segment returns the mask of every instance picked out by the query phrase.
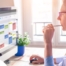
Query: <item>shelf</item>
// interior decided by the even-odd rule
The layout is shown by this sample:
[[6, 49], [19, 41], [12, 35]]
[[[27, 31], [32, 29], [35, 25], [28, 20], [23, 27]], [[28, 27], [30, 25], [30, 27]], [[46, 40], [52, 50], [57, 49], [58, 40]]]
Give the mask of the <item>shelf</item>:
[[0, 11], [0, 14], [7, 13], [16, 12], [16, 9], [12, 9], [14, 10], [6, 10]]

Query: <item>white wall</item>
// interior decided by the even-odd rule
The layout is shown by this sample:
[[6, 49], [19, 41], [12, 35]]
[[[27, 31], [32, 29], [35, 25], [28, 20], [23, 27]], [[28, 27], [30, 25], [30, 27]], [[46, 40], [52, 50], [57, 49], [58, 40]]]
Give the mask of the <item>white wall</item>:
[[28, 32], [30, 36], [31, 39], [32, 37], [32, 32], [33, 34], [32, 27], [32, 15], [31, 11], [32, 13], [31, 9], [32, 11], [31, 6], [31, 0], [23, 0], [23, 4], [22, 2], [23, 6], [23, 33], [26, 32]]
[[0, 8], [6, 7], [10, 7], [14, 6], [14, 4], [13, 0], [0, 0]]
[[19, 34], [23, 34], [23, 20], [22, 7], [22, 0], [14, 0], [15, 8], [16, 6], [17, 11], [18, 23], [18, 28]]

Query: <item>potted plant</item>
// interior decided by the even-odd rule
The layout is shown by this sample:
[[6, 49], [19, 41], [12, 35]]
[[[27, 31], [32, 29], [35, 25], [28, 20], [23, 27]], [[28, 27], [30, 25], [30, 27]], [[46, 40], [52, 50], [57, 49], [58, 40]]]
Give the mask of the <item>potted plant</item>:
[[29, 43], [30, 45], [30, 40], [29, 36], [25, 31], [23, 38], [22, 35], [19, 35], [18, 39], [17, 40], [17, 45], [18, 49], [16, 55], [17, 56], [23, 56], [25, 49], [25, 45], [26, 47]]

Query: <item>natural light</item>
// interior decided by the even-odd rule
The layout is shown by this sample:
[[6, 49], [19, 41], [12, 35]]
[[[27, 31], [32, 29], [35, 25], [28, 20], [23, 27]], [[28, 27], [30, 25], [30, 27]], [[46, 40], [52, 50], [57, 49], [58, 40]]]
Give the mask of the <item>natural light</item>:
[[[50, 23], [52, 22], [52, 0], [47, 1], [49, 0], [32, 0], [32, 15], [33, 29], [33, 33], [34, 37], [33, 35], [34, 41], [39, 41], [37, 40], [42, 41], [43, 41], [42, 30], [43, 26], [45, 26]], [[49, 9], [48, 7], [49, 5]], [[39, 38], [38, 39], [38, 37], [39, 37]]]
[[[43, 26], [45, 26], [50, 23], [52, 23], [52, 19], [53, 21], [52, 16], [52, 8], [53, 4], [52, 6], [52, 0], [32, 0], [32, 15], [33, 29], [33, 40], [36, 41], [43, 41], [42, 30]], [[62, 31], [61, 27], [60, 30], [60, 36], [59, 43], [61, 41], [62, 42], [66, 41], [63, 39], [66, 39], [65, 37], [66, 35], [66, 31]], [[60, 6], [62, 4], [61, 0], [60, 2]]]

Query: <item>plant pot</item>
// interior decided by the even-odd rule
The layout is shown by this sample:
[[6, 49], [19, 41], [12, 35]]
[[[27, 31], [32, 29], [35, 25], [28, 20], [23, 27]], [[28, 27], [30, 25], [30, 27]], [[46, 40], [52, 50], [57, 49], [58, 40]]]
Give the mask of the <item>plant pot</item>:
[[26, 47], [23, 46], [16, 46], [18, 47], [17, 50], [17, 54], [16, 52], [15, 56], [23, 56], [24, 52], [24, 48]]

